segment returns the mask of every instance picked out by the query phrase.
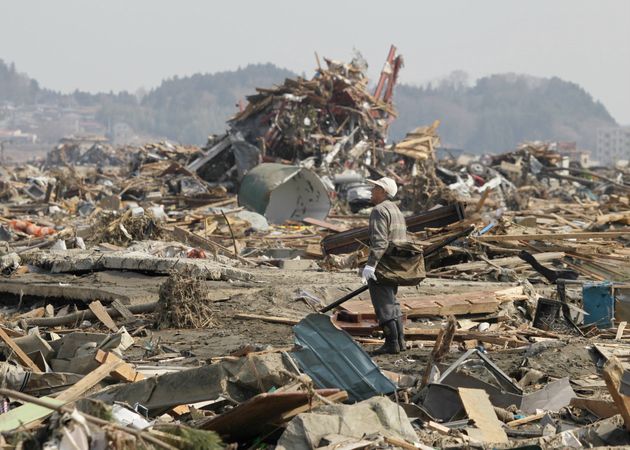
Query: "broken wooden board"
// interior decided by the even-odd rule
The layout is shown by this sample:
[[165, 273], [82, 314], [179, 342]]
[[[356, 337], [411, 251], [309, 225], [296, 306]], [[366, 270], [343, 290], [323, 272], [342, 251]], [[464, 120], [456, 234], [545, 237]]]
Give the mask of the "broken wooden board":
[[619, 323], [616, 333], [615, 338], [615, 340], [620, 340], [623, 336], [624, 330], [627, 325], [627, 321], [623, 321]]
[[518, 419], [507, 422], [507, 426], [511, 427], [515, 427], [535, 421], [542, 419], [547, 413], [548, 412], [544, 411], [543, 412], [531, 415]]
[[354, 336], [370, 336], [380, 328], [376, 318], [372, 319], [366, 319], [355, 317], [351, 317], [351, 320], [344, 316], [345, 311], [339, 311], [333, 315], [331, 320], [336, 327], [342, 329], [350, 334]]
[[617, 359], [622, 366], [624, 370], [630, 370], [630, 348], [627, 344], [617, 343], [595, 343], [594, 347], [605, 359], [609, 360], [613, 358]]
[[114, 332], [118, 332], [119, 328], [103, 306], [100, 301], [97, 300], [92, 302], [88, 306], [89, 308], [94, 314], [100, 322], [104, 324], [107, 328]]
[[586, 410], [601, 419], [605, 419], [613, 416], [619, 414], [619, 410], [613, 401], [589, 398], [579, 398], [577, 397], [572, 399], [570, 405], [576, 407]]
[[[516, 336], [503, 333], [482, 332], [462, 330], [455, 330], [454, 340], [460, 342], [471, 340], [497, 345], [504, 347], [516, 348], [525, 346], [530, 343], [526, 340], [521, 340]], [[440, 330], [439, 328], [405, 328], [405, 337], [410, 340], [435, 340]]]
[[58, 394], [55, 398], [62, 401], [67, 402], [75, 401], [82, 395], [98, 383], [110, 375], [110, 373], [123, 361], [119, 360], [106, 360], [105, 362], [89, 373], [72, 386]]
[[40, 373], [41, 371], [39, 368], [13, 340], [4, 330], [5, 329], [0, 328], [0, 338], [11, 350], [15, 355], [18, 361], [34, 372]]
[[112, 377], [120, 381], [133, 382], [145, 379], [144, 375], [138, 372], [130, 365], [111, 352], [105, 352], [98, 349], [94, 359], [101, 364], [104, 364], [109, 362], [113, 362], [117, 363], [114, 369], [111, 373]]
[[195, 246], [214, 253], [216, 252], [231, 258], [235, 258], [242, 262], [251, 265], [255, 265], [252, 262], [235, 254], [233, 250], [226, 247], [210, 239], [201, 236], [179, 227], [174, 227], [172, 235], [176, 240], [185, 244]]
[[[474, 291], [456, 294], [411, 296], [399, 298], [402, 313], [410, 318], [439, 316], [475, 314], [496, 312], [500, 304], [504, 300], [517, 291], [510, 289], [506, 294], [496, 290], [481, 291]], [[340, 307], [349, 314], [356, 315], [356, 321], [365, 320], [372, 320], [376, 318], [371, 302], [362, 300], [353, 299], [345, 303]]]
[[[259, 394], [242, 403], [225, 413], [211, 418], [199, 427], [202, 429], [215, 431], [223, 436], [227, 435], [234, 439], [247, 439], [264, 433], [281, 423], [290, 419], [301, 412], [306, 412], [313, 406], [308, 392], [303, 391], [299, 392], [276, 392]], [[316, 404], [322, 396], [328, 398], [334, 395], [333, 400], [342, 401], [348, 397], [347, 393], [338, 389], [322, 389], [315, 391], [319, 396], [314, 399]]]
[[[470, 436], [482, 442], [493, 443], [508, 443], [508, 437], [503, 429], [502, 424], [497, 417], [492, 404], [487, 393], [481, 389], [458, 388], [459, 395], [465, 410], [468, 416], [474, 423], [479, 432], [477, 436]], [[469, 428], [469, 436], [471, 430]]]
[[620, 362], [614, 357], [610, 357], [604, 367], [603, 374], [609, 392], [614, 402], [623, 418], [626, 430], [630, 431], [630, 397], [622, 394], [619, 391], [624, 370]]
[[[45, 397], [52, 405], [60, 406], [77, 400], [86, 392], [109, 375], [122, 360], [110, 360], [100, 366], [82, 378], [76, 383], [67, 389], [61, 392], [54, 398]], [[18, 427], [25, 427], [30, 424], [38, 423], [52, 413], [52, 409], [47, 408], [27, 403], [0, 416], [0, 431], [10, 431]]]
[[303, 222], [307, 224], [316, 226], [338, 233], [346, 231], [348, 227], [342, 226], [344, 225], [335, 224], [321, 220], [309, 217], [307, 217], [302, 219]]
[[429, 430], [435, 431], [443, 435], [449, 435], [451, 430], [447, 427], [439, 423], [429, 420], [425, 425]]
[[118, 300], [115, 300], [109, 305], [113, 308], [119, 313], [125, 322], [131, 321], [134, 320], [134, 316], [132, 312], [124, 305]]

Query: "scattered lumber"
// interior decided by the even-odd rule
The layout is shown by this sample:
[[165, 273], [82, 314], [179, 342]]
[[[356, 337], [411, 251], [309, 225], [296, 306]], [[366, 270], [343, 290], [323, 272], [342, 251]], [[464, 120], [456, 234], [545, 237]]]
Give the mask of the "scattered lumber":
[[0, 338], [11, 350], [15, 355], [19, 362], [34, 372], [40, 372], [39, 368], [24, 352], [13, 340], [4, 330], [4, 329], [0, 327]]

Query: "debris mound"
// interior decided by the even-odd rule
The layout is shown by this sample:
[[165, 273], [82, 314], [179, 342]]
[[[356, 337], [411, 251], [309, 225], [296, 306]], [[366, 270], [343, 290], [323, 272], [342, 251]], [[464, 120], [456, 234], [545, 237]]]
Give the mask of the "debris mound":
[[144, 213], [138, 216], [134, 216], [130, 210], [120, 216], [113, 212], [102, 212], [97, 216], [95, 224], [93, 228], [94, 231], [90, 240], [98, 242], [105, 242], [116, 245], [124, 244], [128, 244], [133, 241], [150, 240], [156, 240], [163, 236], [163, 230], [159, 225], [157, 220], [151, 213]]
[[213, 313], [207, 302], [208, 290], [201, 279], [187, 274], [177, 273], [172, 273], [160, 288], [156, 324], [157, 329], [174, 328], [207, 328], [214, 325]]

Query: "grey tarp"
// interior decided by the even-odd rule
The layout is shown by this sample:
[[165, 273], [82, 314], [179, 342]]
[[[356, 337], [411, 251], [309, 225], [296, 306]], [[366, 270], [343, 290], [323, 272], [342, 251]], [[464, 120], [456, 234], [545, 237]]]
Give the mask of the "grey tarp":
[[327, 405], [319, 407], [311, 412], [301, 414], [291, 420], [278, 442], [276, 450], [308, 450], [319, 447], [321, 439], [329, 435], [340, 435], [360, 439], [367, 435], [379, 434], [384, 436], [402, 439], [412, 443], [417, 440], [416, 434], [403, 408], [386, 397], [376, 397], [353, 405]]
[[226, 360], [207, 366], [163, 375], [124, 385], [118, 385], [106, 391], [97, 393], [92, 397], [110, 404], [117, 400], [133, 405], [137, 402], [146, 407], [151, 415], [157, 415], [175, 406], [215, 399], [222, 396], [238, 403], [245, 401], [256, 395], [285, 385], [299, 375], [294, 364], [286, 354], [270, 353], [249, 355], [235, 360]]

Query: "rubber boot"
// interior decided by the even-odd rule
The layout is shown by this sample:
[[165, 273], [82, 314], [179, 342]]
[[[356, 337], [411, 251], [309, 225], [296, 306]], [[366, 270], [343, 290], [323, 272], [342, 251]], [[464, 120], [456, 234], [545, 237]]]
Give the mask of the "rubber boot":
[[406, 350], [406, 344], [404, 332], [404, 324], [402, 316], [399, 316], [396, 321], [397, 331], [398, 343], [400, 351], [402, 352]]
[[384, 345], [377, 349], [372, 352], [372, 355], [391, 354], [398, 354], [400, 351], [398, 337], [398, 330], [396, 320], [390, 320], [382, 325], [385, 341]]

